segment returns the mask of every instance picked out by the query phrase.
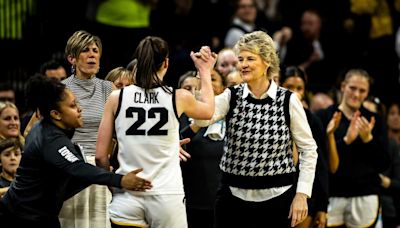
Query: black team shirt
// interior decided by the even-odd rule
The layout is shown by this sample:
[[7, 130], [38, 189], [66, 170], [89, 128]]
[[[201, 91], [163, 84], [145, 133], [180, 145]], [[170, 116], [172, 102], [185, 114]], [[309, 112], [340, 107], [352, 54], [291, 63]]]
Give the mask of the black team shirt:
[[67, 131], [59, 128], [52, 123], [42, 120], [33, 127], [27, 138], [20, 165], [17, 171], [16, 177], [3, 199], [3, 203], [9, 212], [18, 217], [28, 220], [39, 221], [57, 217], [63, 204], [63, 202], [85, 188], [92, 184], [102, 184], [116, 187], [120, 187], [121, 175], [111, 173], [99, 168], [85, 162], [80, 149], [78, 145], [74, 145], [71, 141], [73, 135], [73, 131]]

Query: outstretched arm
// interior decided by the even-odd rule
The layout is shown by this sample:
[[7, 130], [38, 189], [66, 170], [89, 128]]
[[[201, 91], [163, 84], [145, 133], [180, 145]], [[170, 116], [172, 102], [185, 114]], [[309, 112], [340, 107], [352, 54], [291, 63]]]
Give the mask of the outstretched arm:
[[152, 187], [150, 182], [135, 175], [143, 170], [141, 169], [134, 170], [125, 175], [121, 175], [113, 173], [87, 163], [83, 160], [82, 155], [79, 151], [78, 147], [73, 145], [71, 141], [66, 137], [61, 135], [53, 138], [46, 148], [42, 152], [44, 159], [47, 163], [73, 177], [79, 184], [79, 186], [83, 186], [86, 184], [98, 184], [126, 188], [130, 190], [144, 191]]
[[196, 100], [194, 96], [189, 92], [182, 89], [178, 89], [176, 95], [176, 100], [178, 115], [180, 116], [183, 112], [189, 117], [197, 119], [210, 119], [214, 112], [215, 107], [214, 102], [214, 95], [211, 83], [211, 71], [214, 66], [216, 59], [217, 55], [211, 52], [210, 48], [204, 45], [199, 52], [193, 53], [193, 51], [190, 55], [195, 65], [199, 72], [201, 83], [201, 93], [202, 95], [201, 100]]

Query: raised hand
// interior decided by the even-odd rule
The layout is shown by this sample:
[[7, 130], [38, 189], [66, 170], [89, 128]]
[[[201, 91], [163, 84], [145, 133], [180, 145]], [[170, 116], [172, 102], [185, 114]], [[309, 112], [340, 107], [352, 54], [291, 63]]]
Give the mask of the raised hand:
[[200, 50], [200, 51], [195, 53], [193, 52], [190, 53], [190, 55], [196, 67], [199, 71], [204, 70], [209, 70], [213, 69], [214, 66], [217, 58], [217, 54], [212, 52], [211, 51], [210, 47], [206, 46], [203, 46]]
[[376, 122], [375, 117], [371, 117], [371, 121], [369, 121], [364, 117], [359, 117], [356, 124], [359, 132], [359, 135], [361, 139], [365, 144], [373, 139], [372, 130], [374, 128], [375, 122]]
[[327, 134], [333, 134], [338, 127], [342, 117], [342, 112], [338, 111], [336, 111], [332, 117], [330, 121], [327, 126]]
[[346, 136], [344, 138], [344, 142], [345, 140], [346, 144], [351, 144], [359, 135], [359, 130], [357, 126], [357, 122], [360, 117], [360, 112], [358, 111], [356, 112], [355, 112], [351, 118], [350, 124], [347, 130]]
[[142, 171], [143, 171], [143, 168], [140, 168], [130, 172], [122, 177], [121, 183], [121, 187], [129, 190], [138, 191], [144, 191], [152, 188], [151, 182], [142, 178], [138, 177], [137, 174]]

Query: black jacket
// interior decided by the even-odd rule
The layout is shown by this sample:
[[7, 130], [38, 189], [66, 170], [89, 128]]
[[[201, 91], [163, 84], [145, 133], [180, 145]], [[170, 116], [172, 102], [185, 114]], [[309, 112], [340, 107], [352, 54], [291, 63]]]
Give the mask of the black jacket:
[[27, 220], [37, 221], [46, 220], [53, 218], [57, 218], [64, 201], [77, 193], [92, 184], [100, 184], [120, 187], [120, 184], [122, 176], [108, 172], [85, 162], [79, 147], [71, 142], [73, 131], [66, 131], [59, 128], [52, 123], [45, 121], [41, 121], [33, 127], [27, 138], [23, 155], [15, 179], [3, 199], [3, 203], [5, 207], [13, 216]]
[[315, 178], [313, 183], [313, 187], [312, 196], [308, 201], [309, 207], [309, 214], [313, 216], [320, 211], [327, 212], [327, 209], [329, 201], [329, 176], [326, 145], [325, 136], [325, 132], [323, 129], [322, 123], [319, 118], [308, 109], [304, 109], [306, 114], [307, 119], [314, 138], [318, 146], [317, 150], [318, 154], [316, 169]]
[[[191, 155], [191, 159], [185, 162], [181, 162], [182, 176], [185, 190], [186, 204], [186, 209], [207, 210], [213, 210], [216, 198], [218, 187], [220, 183], [222, 173], [219, 167], [219, 165], [223, 152], [224, 141], [215, 141], [210, 139], [206, 136], [204, 137], [207, 127], [202, 128], [196, 133], [193, 132], [189, 126], [190, 122], [185, 114], [180, 117], [180, 126], [184, 126], [181, 130], [181, 134], [183, 138], [191, 138], [190, 143], [186, 145], [186, 149]], [[190, 218], [189, 223], [192, 221]]]

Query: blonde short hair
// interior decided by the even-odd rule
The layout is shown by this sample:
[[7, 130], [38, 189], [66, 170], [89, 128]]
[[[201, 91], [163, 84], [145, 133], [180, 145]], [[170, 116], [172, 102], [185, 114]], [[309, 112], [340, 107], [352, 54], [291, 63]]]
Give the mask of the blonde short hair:
[[14, 103], [7, 101], [0, 101], [0, 115], [6, 108], [10, 108], [9, 107], [14, 109], [18, 112], [19, 112], [18, 109]]
[[87, 47], [93, 43], [96, 44], [99, 49], [99, 53], [101, 57], [102, 51], [102, 43], [99, 37], [91, 34], [83, 30], [81, 30], [76, 32], [68, 39], [67, 44], [65, 48], [65, 54], [66, 56], [70, 56], [74, 58], [77, 58], [82, 51]]
[[125, 68], [123, 67], [119, 67], [112, 69], [107, 75], [104, 79], [113, 82], [120, 78], [126, 78], [132, 83], [134, 82], [133, 73]]
[[255, 54], [259, 55], [262, 59], [268, 63], [269, 65], [267, 72], [267, 77], [271, 79], [274, 75], [279, 74], [280, 70], [280, 62], [275, 48], [273, 39], [266, 33], [262, 31], [256, 31], [243, 35], [235, 45], [234, 50], [237, 56], [241, 51], [248, 51]]

